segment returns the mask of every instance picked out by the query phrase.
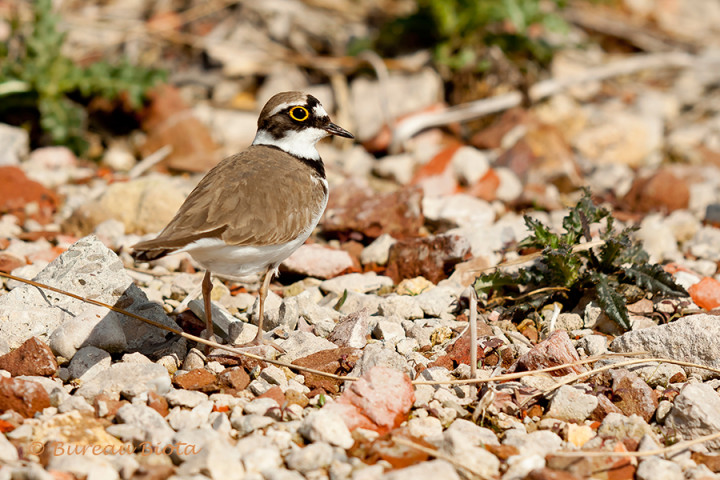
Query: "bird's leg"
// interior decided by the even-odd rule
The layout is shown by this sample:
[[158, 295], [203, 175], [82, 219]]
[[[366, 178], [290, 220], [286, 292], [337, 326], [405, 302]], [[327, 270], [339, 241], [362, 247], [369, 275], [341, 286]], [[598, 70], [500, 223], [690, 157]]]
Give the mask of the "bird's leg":
[[[204, 303], [206, 322], [206, 338], [210, 341], [213, 337], [214, 329], [212, 319], [211, 292], [213, 288], [210, 271], [207, 269], [202, 282], [202, 292]], [[205, 349], [206, 356], [209, 352], [210, 346], [206, 344]]]
[[264, 276], [259, 292], [258, 325], [258, 331], [256, 337], [250, 343], [255, 345], [268, 344], [274, 347], [282, 353], [286, 352], [272, 341], [266, 341], [263, 337], [264, 332], [263, 328], [264, 314], [264, 305], [268, 291], [270, 282], [274, 273], [274, 269], [271, 265], [267, 270]]

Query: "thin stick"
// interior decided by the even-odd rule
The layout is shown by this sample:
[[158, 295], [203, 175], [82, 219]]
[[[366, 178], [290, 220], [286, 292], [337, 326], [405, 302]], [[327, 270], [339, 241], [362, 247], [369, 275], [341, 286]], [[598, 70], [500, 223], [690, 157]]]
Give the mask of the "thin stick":
[[[545, 80], [533, 85], [528, 92], [530, 100], [535, 102], [559, 93], [573, 86], [604, 80], [619, 76], [633, 74], [643, 70], [656, 69], [685, 68], [700, 64], [702, 60], [683, 52], [671, 52], [635, 56], [590, 69], [578, 75], [566, 78]], [[472, 120], [489, 114], [496, 113], [520, 105], [523, 100], [523, 95], [516, 91], [498, 96], [458, 105], [441, 112], [430, 112], [412, 116], [397, 124], [392, 142], [393, 149], [398, 149], [406, 141], [417, 133], [427, 128]]]
[[682, 366], [702, 369], [710, 371], [714, 373], [720, 374], [720, 369], [715, 368], [689, 362], [660, 358], [643, 358], [620, 362], [608, 365], [579, 374], [570, 379], [562, 381], [548, 389], [528, 397], [523, 403], [521, 407], [534, 398], [547, 395], [565, 385], [573, 383], [579, 380], [613, 368], [642, 363], [657, 362], [673, 364]]
[[623, 452], [597, 451], [583, 451], [561, 452], [554, 452], [550, 454], [554, 456], [577, 457], [604, 457], [609, 456], [632, 457], [640, 457], [662, 455], [678, 450], [683, 450], [695, 445], [701, 444], [713, 440], [720, 439], [720, 432], [715, 433], [699, 437], [695, 439], [675, 444], [667, 447], [663, 447], [651, 450]]
[[2, 272], [0, 272], [0, 276], [25, 283], [39, 288], [48, 290], [65, 295], [78, 300], [95, 305], [107, 308], [113, 311], [156, 327], [173, 333], [183, 338], [208, 346], [226, 351], [253, 359], [263, 361], [275, 365], [287, 367], [298, 371], [310, 373], [341, 381], [348, 380], [352, 381], [357, 380], [357, 377], [335, 375], [327, 372], [266, 358], [261, 356], [245, 352], [238, 349], [201, 338], [138, 315], [118, 307], [113, 306], [99, 301], [87, 298], [44, 284]]

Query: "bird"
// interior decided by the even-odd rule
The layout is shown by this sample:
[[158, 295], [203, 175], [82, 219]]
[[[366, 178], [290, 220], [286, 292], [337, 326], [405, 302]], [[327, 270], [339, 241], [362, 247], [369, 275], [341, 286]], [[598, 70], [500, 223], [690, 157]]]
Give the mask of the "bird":
[[258, 118], [256, 136], [248, 148], [221, 161], [206, 174], [188, 196], [172, 219], [156, 238], [140, 242], [132, 246], [136, 261], [151, 261], [173, 253], [187, 252], [205, 271], [201, 286], [206, 320], [206, 337], [212, 339], [213, 327], [211, 309], [212, 273], [235, 281], [261, 271], [263, 275], [258, 294], [258, 332], [251, 345], [269, 344], [281, 349], [263, 337], [264, 306], [270, 283], [280, 264], [304, 243], [317, 225], [327, 205], [329, 190], [323, 162], [316, 148], [317, 141], [332, 135], [352, 139], [353, 134], [332, 122], [319, 100], [310, 94], [293, 91], [276, 94], [266, 102]]

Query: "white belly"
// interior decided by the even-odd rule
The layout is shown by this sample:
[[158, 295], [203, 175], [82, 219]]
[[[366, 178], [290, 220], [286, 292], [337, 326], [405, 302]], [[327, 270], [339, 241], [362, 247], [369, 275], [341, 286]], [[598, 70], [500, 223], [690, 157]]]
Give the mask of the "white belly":
[[218, 275], [231, 278], [238, 278], [265, 271], [269, 267], [274, 267], [278, 265], [302, 245], [309, 236], [309, 231], [307, 235], [303, 235], [289, 242], [283, 244], [263, 246], [229, 246], [219, 239], [202, 239], [188, 245], [179, 251], [188, 253], [204, 268]]

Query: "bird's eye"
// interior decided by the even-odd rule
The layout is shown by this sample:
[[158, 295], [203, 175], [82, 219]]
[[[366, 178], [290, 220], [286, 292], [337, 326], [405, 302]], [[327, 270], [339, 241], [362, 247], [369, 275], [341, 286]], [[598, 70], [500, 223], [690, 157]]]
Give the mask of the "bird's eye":
[[289, 111], [289, 115], [295, 120], [301, 122], [307, 120], [309, 116], [308, 110], [304, 107], [300, 106], [296, 106]]

